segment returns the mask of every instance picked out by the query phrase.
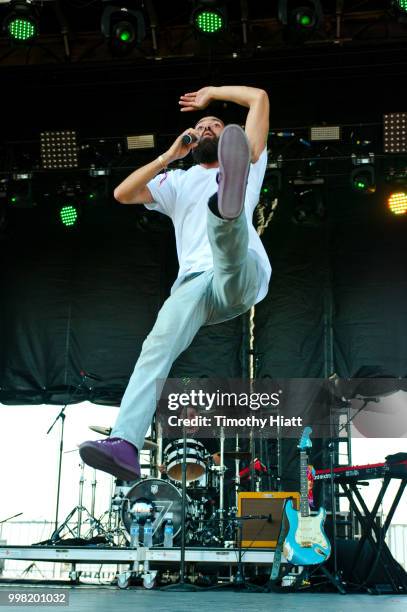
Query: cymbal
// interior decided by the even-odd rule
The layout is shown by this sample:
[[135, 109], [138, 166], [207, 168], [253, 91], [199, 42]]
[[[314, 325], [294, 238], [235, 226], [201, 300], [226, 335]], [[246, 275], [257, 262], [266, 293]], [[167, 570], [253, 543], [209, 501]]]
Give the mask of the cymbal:
[[107, 436], [109, 436], [111, 432], [111, 428], [94, 425], [90, 425], [89, 428], [89, 429], [93, 431], [101, 434]]
[[[89, 425], [89, 429], [93, 431], [106, 436], [110, 436], [112, 429], [111, 427], [106, 427], [94, 425]], [[144, 441], [143, 450], [156, 450], [158, 447], [158, 445], [150, 439], [146, 438]]]
[[224, 453], [224, 457], [226, 458], [238, 460], [243, 460], [250, 459], [252, 454], [248, 451], [225, 451]]

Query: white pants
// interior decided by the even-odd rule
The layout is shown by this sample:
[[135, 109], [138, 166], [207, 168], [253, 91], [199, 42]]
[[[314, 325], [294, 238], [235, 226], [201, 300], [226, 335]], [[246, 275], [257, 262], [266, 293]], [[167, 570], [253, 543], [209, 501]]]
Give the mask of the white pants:
[[221, 322], [235, 317], [247, 311], [255, 303], [260, 282], [256, 258], [248, 248], [248, 236], [247, 221], [244, 212], [236, 219], [228, 222], [216, 216], [208, 208], [208, 236], [212, 251], [214, 265], [213, 269], [194, 275], [186, 279], [165, 302], [159, 312], [155, 325], [143, 344], [140, 355], [122, 400], [118, 417], [111, 433], [112, 437], [123, 438], [141, 449], [156, 408], [157, 399], [161, 390], [157, 383], [162, 387], [174, 361], [190, 344], [198, 331], [203, 325]]

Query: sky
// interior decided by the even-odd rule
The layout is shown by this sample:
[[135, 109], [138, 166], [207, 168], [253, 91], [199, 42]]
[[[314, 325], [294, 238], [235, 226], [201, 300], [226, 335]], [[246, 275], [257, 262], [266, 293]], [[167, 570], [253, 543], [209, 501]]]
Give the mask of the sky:
[[[58, 455], [61, 423], [60, 419], [48, 436], [47, 431], [60, 411], [62, 406], [5, 406], [0, 404], [0, 521], [19, 512], [23, 513], [19, 520], [55, 520]], [[114, 423], [118, 408], [83, 403], [66, 407], [66, 412], [59, 520], [61, 520], [78, 504], [81, 463], [77, 447], [83, 440], [100, 438], [100, 435], [89, 430], [89, 425], [110, 426]], [[352, 464], [362, 464], [383, 461], [386, 455], [407, 450], [406, 439], [354, 438], [352, 444]], [[103, 472], [97, 471], [96, 506], [95, 514], [98, 518], [109, 509], [112, 490], [112, 478]], [[83, 505], [89, 510], [91, 503], [91, 486], [95, 471], [85, 465], [84, 472], [84, 494]], [[393, 520], [394, 524], [407, 524], [407, 493], [406, 490]], [[377, 494], [381, 481], [371, 480], [368, 487], [362, 487], [362, 493], [370, 506]], [[391, 495], [392, 487], [384, 501], [383, 509], [385, 514]]]

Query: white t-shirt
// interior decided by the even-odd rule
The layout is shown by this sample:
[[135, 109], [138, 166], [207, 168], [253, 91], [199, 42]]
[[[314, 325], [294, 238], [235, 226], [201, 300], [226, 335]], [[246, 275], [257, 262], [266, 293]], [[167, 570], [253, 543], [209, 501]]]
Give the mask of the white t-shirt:
[[[154, 200], [154, 204], [145, 204], [146, 208], [160, 212], [167, 215], [172, 219], [175, 230], [177, 252], [180, 267], [177, 279], [172, 288], [172, 292], [178, 287], [186, 275], [207, 270], [213, 268], [213, 259], [207, 232], [207, 211], [209, 198], [216, 192], [218, 187], [216, 179], [218, 168], [206, 169], [199, 165], [195, 165], [187, 170], [177, 169], [168, 172], [165, 179], [163, 174], [159, 174], [147, 184]], [[257, 162], [250, 165], [244, 208], [248, 223], [249, 241], [248, 249], [253, 252], [258, 261], [261, 280], [256, 303], [266, 296], [271, 273], [271, 266], [265, 250], [252, 222], [253, 212], [258, 202], [267, 163], [267, 152], [265, 148]]]

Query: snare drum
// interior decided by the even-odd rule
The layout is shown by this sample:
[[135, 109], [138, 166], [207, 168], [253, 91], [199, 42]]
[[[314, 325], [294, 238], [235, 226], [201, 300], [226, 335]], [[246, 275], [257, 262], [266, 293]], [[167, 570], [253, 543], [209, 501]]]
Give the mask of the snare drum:
[[[186, 480], [191, 481], [199, 479], [205, 473], [206, 469], [205, 457], [207, 453], [202, 443], [197, 440], [191, 439], [186, 439]], [[178, 439], [167, 445], [164, 451], [164, 461], [169, 478], [176, 481], [182, 481], [182, 467], [184, 460], [184, 440]]]

